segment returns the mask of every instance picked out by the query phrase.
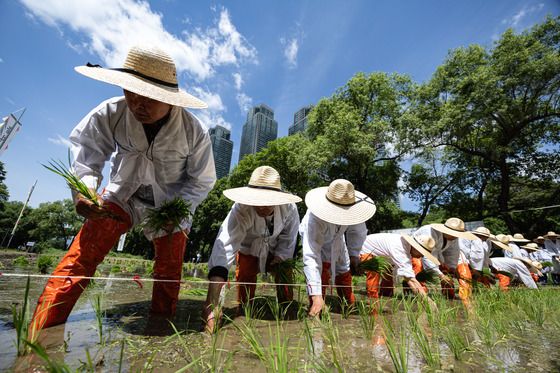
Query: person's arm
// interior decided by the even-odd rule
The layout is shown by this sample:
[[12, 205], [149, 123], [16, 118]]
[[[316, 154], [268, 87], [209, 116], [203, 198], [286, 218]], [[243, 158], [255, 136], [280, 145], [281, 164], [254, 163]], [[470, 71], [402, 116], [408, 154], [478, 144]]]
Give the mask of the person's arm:
[[[73, 130], [69, 137], [73, 159], [72, 167], [74, 172], [95, 196], [103, 178], [102, 173], [105, 162], [109, 160], [116, 147], [112, 129], [116, 123], [111, 123], [111, 118], [120, 118], [119, 112], [124, 110], [111, 100], [102, 103], [85, 116]], [[94, 219], [108, 216], [108, 212], [102, 207], [102, 200], [98, 196], [99, 207], [80, 194], [72, 191], [77, 213], [88, 219]]]
[[[183, 110], [183, 120], [186, 121], [187, 137], [192, 137], [192, 142], [188, 141], [191, 147], [185, 170], [186, 178], [184, 183], [179, 193], [181, 197], [190, 203], [190, 208], [193, 214], [200, 203], [205, 199], [209, 192], [213, 187], [216, 181], [215, 167], [210, 137], [208, 133], [199, 121], [194, 115]], [[190, 229], [191, 221], [187, 222], [187, 228]]]
[[322, 263], [321, 252], [324, 242], [324, 238], [326, 231], [326, 226], [321, 220], [310, 215], [307, 220], [304, 228], [302, 231], [302, 249], [304, 265], [304, 272], [306, 277], [308, 294], [311, 297], [312, 305], [309, 311], [309, 316], [317, 316], [321, 311], [324, 304], [322, 296], [322, 284], [321, 279]]
[[367, 236], [367, 228], [365, 223], [359, 223], [361, 224], [352, 225], [348, 227], [345, 233], [346, 243], [348, 249], [350, 260], [351, 269], [352, 273], [359, 274], [360, 252], [365, 241]]

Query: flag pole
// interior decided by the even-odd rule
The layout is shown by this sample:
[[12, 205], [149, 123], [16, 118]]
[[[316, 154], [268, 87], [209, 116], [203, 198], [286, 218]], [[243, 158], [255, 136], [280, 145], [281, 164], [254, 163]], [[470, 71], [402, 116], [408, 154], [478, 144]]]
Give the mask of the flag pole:
[[18, 225], [25, 209], [26, 208], [32, 194], [36, 185], [38, 180], [37, 179], [31, 188], [27, 198], [24, 204], [16, 221], [10, 236], [10, 238], [6, 247], [9, 247], [15, 233]]

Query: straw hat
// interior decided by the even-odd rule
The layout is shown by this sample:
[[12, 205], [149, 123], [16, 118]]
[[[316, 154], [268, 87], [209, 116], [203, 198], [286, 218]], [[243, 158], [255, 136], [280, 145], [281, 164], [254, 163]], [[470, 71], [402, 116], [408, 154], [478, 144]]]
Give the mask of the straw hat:
[[505, 250], [510, 252], [514, 251], [508, 246], [509, 241], [510, 241], [507, 235], [499, 234], [498, 235], [497, 234], [493, 240], [492, 238], [492, 243], [503, 250]]
[[88, 77], [120, 87], [133, 93], [175, 106], [191, 108], [208, 108], [207, 104], [199, 99], [179, 89], [174, 61], [168, 54], [158, 48], [152, 47], [135, 46], [130, 49], [122, 68], [103, 68], [97, 65], [76, 66], [75, 70], [79, 73]]
[[517, 243], [525, 243], [532, 242], [528, 239], [525, 239], [523, 235], [520, 233], [515, 233], [511, 239], [510, 240]]
[[431, 236], [427, 235], [420, 235], [416, 237], [411, 236], [406, 234], [402, 234], [402, 237], [414, 248], [421, 253], [428, 259], [437, 265], [441, 265], [440, 264], [439, 260], [431, 254], [435, 247], [435, 240]]
[[343, 179], [338, 179], [331, 182], [328, 187], [321, 187], [310, 190], [306, 195], [305, 202], [310, 211], [319, 218], [330, 223], [340, 225], [352, 225], [364, 222], [371, 218], [376, 213], [376, 207], [374, 202], [367, 195], [355, 190], [352, 183]]
[[543, 236], [545, 240], [546, 239], [554, 239], [560, 237], [560, 235], [559, 235], [552, 231], [550, 231], [545, 235]]
[[478, 240], [478, 237], [469, 232], [466, 231], [464, 223], [461, 219], [453, 217], [446, 220], [445, 224], [436, 223], [438, 224], [431, 224], [432, 228], [442, 233], [458, 238], [465, 238], [471, 240]]
[[540, 249], [536, 243], [528, 243], [525, 245], [519, 247], [529, 250], [531, 250], [535, 251], [540, 250]]
[[539, 236], [532, 241], [535, 242], [538, 244], [543, 244], [545, 240], [546, 239], [542, 236]]
[[470, 233], [474, 234], [479, 237], [484, 237], [489, 238], [492, 236], [490, 231], [488, 228], [481, 226], [482, 227], [477, 227], [475, 230], [470, 232]]
[[538, 276], [542, 275], [539, 270], [539, 269], [530, 259], [521, 257], [513, 257], [513, 259], [516, 259], [522, 261], [523, 263], [527, 265], [531, 273], [536, 273], [540, 275]]
[[260, 166], [254, 170], [247, 186], [223, 190], [223, 194], [229, 199], [242, 204], [253, 206], [273, 206], [301, 202], [301, 198], [297, 196], [282, 190], [280, 180], [280, 176], [276, 170], [269, 166]]

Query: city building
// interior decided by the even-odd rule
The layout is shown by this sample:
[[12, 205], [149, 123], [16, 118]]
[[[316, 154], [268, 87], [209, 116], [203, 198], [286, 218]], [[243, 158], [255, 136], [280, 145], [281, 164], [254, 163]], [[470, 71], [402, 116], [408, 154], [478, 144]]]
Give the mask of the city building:
[[294, 114], [294, 118], [293, 123], [289, 128], [289, 135], [292, 135], [298, 132], [304, 132], [307, 126], [308, 121], [307, 117], [309, 113], [312, 109], [314, 105], [309, 105], [300, 109]]
[[239, 162], [243, 159], [245, 155], [257, 153], [258, 152], [267, 146], [268, 142], [275, 140], [277, 137], [278, 124], [276, 120], [274, 120], [274, 111], [269, 107], [263, 104], [261, 104], [250, 109], [247, 115], [247, 119], [243, 127], [240, 147]]
[[229, 173], [231, 162], [233, 147], [233, 143], [230, 139], [231, 132], [227, 129], [217, 124], [215, 127], [210, 129], [209, 132], [211, 140], [214, 158], [217, 178], [219, 179], [228, 175]]

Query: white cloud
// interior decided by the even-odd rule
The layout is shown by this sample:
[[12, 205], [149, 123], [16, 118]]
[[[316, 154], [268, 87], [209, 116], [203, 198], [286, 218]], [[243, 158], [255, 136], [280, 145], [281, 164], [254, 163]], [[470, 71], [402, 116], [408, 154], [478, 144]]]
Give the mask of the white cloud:
[[201, 81], [213, 76], [217, 66], [229, 64], [237, 65], [245, 61], [257, 63], [257, 51], [235, 28], [226, 9], [221, 9], [219, 19], [214, 21], [213, 25], [204, 30], [185, 31], [179, 36], [169, 33], [163, 26], [161, 14], [153, 11], [148, 2], [135, 0], [83, 0], [79, 1], [49, 0], [21, 0], [33, 17], [59, 30], [64, 26], [84, 35], [86, 40], [79, 42], [68, 42], [73, 49], [83, 48], [99, 56], [104, 64], [110, 66], [121, 66], [130, 47], [137, 44], [149, 44], [156, 45], [169, 52], [175, 61], [179, 73], [186, 72]]
[[237, 102], [240, 109], [242, 113], [246, 113], [251, 107], [253, 102], [251, 97], [250, 97], [244, 93], [241, 92], [236, 95]]
[[219, 94], [213, 93], [205, 90], [199, 87], [194, 87], [190, 89], [194, 95], [204, 101], [208, 104], [208, 109], [194, 112], [195, 114], [208, 129], [216, 125], [220, 125], [230, 130], [231, 130], [231, 124], [224, 119], [223, 114], [227, 109], [223, 103]]
[[242, 77], [240, 73], [233, 73], [232, 76], [233, 76], [236, 90], [240, 90], [244, 82]]
[[293, 38], [289, 40], [287, 40], [282, 37], [280, 41], [284, 48], [283, 54], [286, 59], [289, 68], [293, 68], [297, 67], [297, 56], [299, 48], [299, 42], [297, 38]]
[[62, 135], [57, 135], [57, 137], [55, 138], [48, 138], [48, 141], [54, 144], [66, 147], [66, 148], [70, 148], [71, 146], [71, 142], [67, 139], [61, 136]]
[[4, 61], [0, 56], [0, 63], [3, 63]]
[[507, 18], [502, 20], [502, 24], [504, 24], [508, 27], [517, 28], [523, 26], [523, 20], [530, 14], [538, 12], [543, 9], [544, 5], [543, 2], [532, 6], [527, 5], [522, 8], [515, 14], [511, 18]]

